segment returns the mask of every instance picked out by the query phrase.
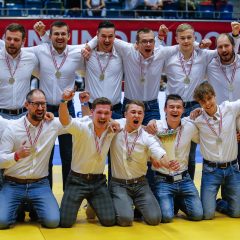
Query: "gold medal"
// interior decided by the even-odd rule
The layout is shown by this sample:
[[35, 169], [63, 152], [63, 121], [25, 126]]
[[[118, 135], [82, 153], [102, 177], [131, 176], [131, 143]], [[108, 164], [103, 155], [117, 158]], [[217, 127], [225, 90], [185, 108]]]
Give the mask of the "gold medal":
[[36, 154], [37, 152], [37, 148], [33, 146], [32, 146], [30, 150], [32, 154]]
[[61, 76], [61, 72], [60, 71], [56, 71], [55, 75], [57, 79], [58, 77], [58, 80]]
[[103, 81], [105, 76], [104, 76], [103, 72], [102, 74], [100, 74], [99, 78], [102, 82]]
[[234, 90], [233, 84], [229, 84], [228, 89], [230, 92], [233, 92]]
[[186, 84], [190, 84], [190, 80], [188, 76], [187, 75], [185, 79], [184, 80], [185, 85]]
[[145, 82], [145, 78], [143, 76], [140, 78], [140, 82], [144, 83]]
[[12, 76], [10, 79], [9, 77], [9, 84], [12, 84], [10, 85], [14, 84], [15, 80]]

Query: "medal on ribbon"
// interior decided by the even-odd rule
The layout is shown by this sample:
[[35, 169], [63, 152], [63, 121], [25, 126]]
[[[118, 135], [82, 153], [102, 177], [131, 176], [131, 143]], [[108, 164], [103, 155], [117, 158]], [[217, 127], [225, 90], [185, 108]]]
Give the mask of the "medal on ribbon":
[[105, 66], [103, 67], [102, 65], [98, 54], [96, 50], [95, 52], [96, 58], [98, 62], [98, 63], [101, 73], [99, 77], [99, 80], [102, 81], [104, 80], [105, 76], [105, 72], [107, 67], [108, 67], [110, 60], [112, 56], [112, 52], [110, 53], [109, 54], [107, 62]]
[[183, 56], [182, 58], [180, 51], [179, 54], [179, 60], [181, 64], [182, 69], [185, 75], [184, 82], [185, 85], [189, 85], [191, 82], [190, 78], [189, 78], [193, 64], [194, 55], [194, 51], [192, 54], [191, 59], [190, 58], [191, 63], [190, 68], [188, 73], [185, 67], [184, 61], [183, 60]]
[[59, 66], [58, 67], [57, 63], [53, 50], [51, 45], [50, 47], [50, 51], [53, 63], [56, 71], [55, 74], [56, 78], [59, 79], [61, 78], [62, 74], [60, 71], [60, 70], [64, 64], [68, 56], [68, 47], [66, 53], [65, 52], [62, 60]]
[[15, 83], [15, 79], [14, 76], [17, 69], [19, 65], [21, 58], [21, 52], [19, 55], [17, 59], [16, 66], [13, 72], [12, 70], [12, 66], [11, 68], [10, 60], [7, 54], [5, 52], [5, 59], [10, 75], [11, 76], [8, 81], [9, 84], [12, 85]]

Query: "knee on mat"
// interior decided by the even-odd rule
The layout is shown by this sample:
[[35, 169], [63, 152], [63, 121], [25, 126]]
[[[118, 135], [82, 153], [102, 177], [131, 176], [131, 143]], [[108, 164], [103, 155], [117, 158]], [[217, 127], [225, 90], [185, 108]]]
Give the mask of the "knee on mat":
[[154, 215], [156, 216], [147, 217], [149, 218], [144, 218], [145, 222], [149, 225], [156, 226], [154, 225], [158, 225], [161, 221], [161, 215]]
[[117, 224], [124, 227], [127, 226], [132, 226], [133, 222], [133, 215], [132, 217], [128, 216], [118, 216], [117, 219]]
[[9, 222], [2, 219], [0, 219], [0, 228], [1, 230], [6, 229], [8, 229], [10, 226], [10, 224], [8, 223]]
[[109, 218], [99, 219], [99, 220], [102, 226], [109, 227], [115, 225], [116, 221], [115, 217], [111, 217], [113, 218]]
[[52, 219], [47, 218], [49, 219], [44, 219], [42, 223], [43, 226], [47, 228], [57, 228], [59, 226], [60, 220], [59, 218], [50, 218]]
[[175, 216], [166, 215], [163, 215], [162, 218], [161, 222], [164, 223], [169, 223], [173, 221], [173, 217]]

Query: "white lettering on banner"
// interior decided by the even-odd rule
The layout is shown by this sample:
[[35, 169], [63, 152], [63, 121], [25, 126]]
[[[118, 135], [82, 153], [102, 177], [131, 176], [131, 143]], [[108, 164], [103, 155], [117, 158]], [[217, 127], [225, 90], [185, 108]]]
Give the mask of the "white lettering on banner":
[[128, 41], [127, 35], [123, 32], [121, 31], [116, 31], [116, 36], [122, 40], [127, 41]]
[[77, 45], [78, 43], [78, 39], [79, 41], [78, 36], [78, 30], [73, 30], [71, 36], [72, 43], [73, 45]]
[[[68, 43], [75, 45], [89, 42], [94, 36], [93, 36], [86, 30], [72, 30], [71, 33], [71, 41]], [[28, 30], [28, 46], [32, 46], [37, 45], [41, 43], [41, 41], [37, 33], [33, 30]], [[197, 32], [195, 32], [196, 41], [199, 42], [204, 38], [217, 38], [220, 34], [216, 32], [209, 32], [203, 37], [201, 33]], [[165, 41], [167, 46], [171, 46], [173, 42], [173, 32], [168, 32], [167, 37]], [[125, 41], [129, 41], [127, 36], [125, 32], [121, 31], [116, 31], [116, 36], [121, 39]], [[131, 31], [130, 34], [130, 42], [132, 42], [132, 43], [136, 42], [136, 37], [137, 31]], [[81, 33], [81, 43], [79, 43], [79, 37]], [[155, 35], [157, 34], [157, 31], [154, 31]]]
[[30, 47], [36, 45], [41, 44], [41, 41], [37, 33], [33, 30], [28, 30], [28, 46]]

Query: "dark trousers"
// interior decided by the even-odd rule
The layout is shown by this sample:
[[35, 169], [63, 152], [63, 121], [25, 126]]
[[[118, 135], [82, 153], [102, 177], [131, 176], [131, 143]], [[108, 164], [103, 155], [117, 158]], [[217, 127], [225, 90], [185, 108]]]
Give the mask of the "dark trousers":
[[[60, 154], [62, 165], [62, 171], [63, 187], [63, 191], [65, 188], [66, 180], [69, 173], [71, 169], [72, 153], [72, 135], [70, 134], [63, 134], [65, 135], [61, 135], [58, 137], [59, 143]], [[48, 177], [51, 188], [52, 188], [53, 181], [52, 176], [53, 159], [54, 151], [54, 147], [53, 147], [49, 161], [49, 175]], [[75, 117], [75, 113], [74, 106], [72, 101], [68, 101], [68, 107], [69, 113], [74, 119]], [[58, 106], [56, 106], [48, 105], [48, 111], [53, 113], [55, 117], [59, 117], [58, 112]]]
[[[147, 125], [150, 120], [154, 119], [159, 120], [160, 118], [160, 113], [158, 101], [157, 99], [146, 102], [144, 102], [145, 110], [145, 115], [143, 121], [143, 125]], [[146, 177], [149, 183], [149, 185], [153, 193], [155, 193], [155, 173], [151, 168], [151, 162], [148, 162], [148, 168], [147, 172]], [[130, 100], [126, 98], [124, 98], [123, 105], [123, 112], [124, 112], [126, 104], [130, 102]]]

